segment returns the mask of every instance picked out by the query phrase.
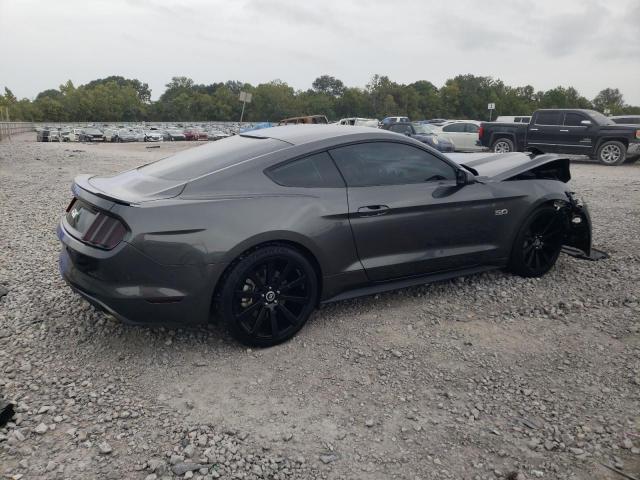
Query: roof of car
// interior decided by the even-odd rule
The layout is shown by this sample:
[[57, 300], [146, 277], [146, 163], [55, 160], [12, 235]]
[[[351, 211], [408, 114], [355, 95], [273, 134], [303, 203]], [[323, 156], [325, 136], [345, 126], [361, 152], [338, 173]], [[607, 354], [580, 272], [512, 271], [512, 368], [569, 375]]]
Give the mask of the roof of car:
[[446, 125], [456, 123], [471, 123], [478, 124], [482, 123], [482, 122], [475, 120], [448, 120], [445, 122], [443, 122], [443, 126]]
[[279, 140], [295, 145], [299, 145], [329, 138], [361, 134], [367, 134], [373, 137], [387, 137], [396, 138], [397, 134], [380, 129], [376, 129], [368, 127], [353, 126], [347, 129], [343, 126], [332, 124], [306, 124], [304, 125], [294, 125], [280, 126], [245, 132], [240, 134], [241, 136], [257, 138], [271, 138]]

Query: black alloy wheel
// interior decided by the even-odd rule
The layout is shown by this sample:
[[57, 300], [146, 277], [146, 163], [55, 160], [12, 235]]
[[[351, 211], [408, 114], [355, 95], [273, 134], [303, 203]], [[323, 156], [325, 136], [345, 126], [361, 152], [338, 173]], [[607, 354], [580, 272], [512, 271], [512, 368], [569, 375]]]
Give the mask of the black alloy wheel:
[[552, 206], [543, 206], [532, 213], [521, 229], [513, 246], [509, 267], [512, 272], [525, 277], [539, 277], [548, 272], [555, 264], [560, 253], [567, 229], [566, 218], [564, 214]]
[[253, 346], [266, 347], [284, 342], [297, 333], [306, 322], [316, 305], [318, 293], [318, 283], [315, 271], [308, 260], [296, 250], [282, 246], [270, 246], [255, 251], [240, 261], [225, 280], [218, 301], [218, 306], [232, 335], [242, 343]]

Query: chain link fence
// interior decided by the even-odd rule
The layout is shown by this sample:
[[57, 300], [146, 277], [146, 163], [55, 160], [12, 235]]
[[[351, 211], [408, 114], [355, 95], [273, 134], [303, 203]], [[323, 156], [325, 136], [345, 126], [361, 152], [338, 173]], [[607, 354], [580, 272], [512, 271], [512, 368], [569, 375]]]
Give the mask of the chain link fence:
[[16, 134], [35, 131], [35, 124], [30, 122], [0, 122], [0, 141], [11, 138], [11, 136]]

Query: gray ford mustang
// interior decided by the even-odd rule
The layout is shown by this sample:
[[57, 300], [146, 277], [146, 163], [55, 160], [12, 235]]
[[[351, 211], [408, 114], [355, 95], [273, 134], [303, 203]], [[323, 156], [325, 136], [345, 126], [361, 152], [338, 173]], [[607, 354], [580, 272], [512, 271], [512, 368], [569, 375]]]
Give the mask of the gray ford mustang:
[[73, 198], [57, 229], [62, 246], [59, 269], [70, 286], [91, 303], [123, 320], [138, 323], [205, 323], [216, 311], [239, 342], [266, 347], [289, 339], [302, 327], [318, 304], [499, 268], [532, 278], [551, 270], [563, 248], [591, 255], [591, 221], [586, 207], [569, 191], [569, 160], [555, 155], [542, 155], [532, 159], [520, 153], [506, 154], [444, 155], [416, 140], [372, 128], [322, 125], [301, 125], [256, 130], [178, 153], [172, 156], [114, 176], [79, 175], [72, 186]]

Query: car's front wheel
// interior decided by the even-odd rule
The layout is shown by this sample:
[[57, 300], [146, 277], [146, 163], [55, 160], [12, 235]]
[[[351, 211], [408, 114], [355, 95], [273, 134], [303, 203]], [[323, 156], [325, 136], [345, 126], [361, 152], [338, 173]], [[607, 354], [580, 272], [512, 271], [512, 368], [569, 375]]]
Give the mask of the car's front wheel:
[[524, 277], [539, 277], [548, 272], [555, 264], [561, 251], [566, 231], [566, 219], [562, 213], [552, 206], [544, 206], [535, 210], [526, 220], [517, 235], [513, 245], [508, 268], [511, 272]]
[[516, 149], [512, 140], [507, 138], [498, 138], [494, 143], [492, 147], [493, 152], [498, 153], [507, 153], [512, 152]]
[[288, 247], [275, 245], [258, 249], [240, 260], [225, 279], [217, 299], [217, 308], [231, 334], [241, 343], [252, 346], [267, 347], [281, 343], [293, 337], [303, 326], [316, 306], [318, 295], [318, 282], [314, 268], [306, 257], [296, 250]]
[[599, 146], [597, 153], [597, 160], [606, 165], [613, 166], [621, 165], [625, 161], [626, 155], [626, 148], [624, 144], [618, 141], [608, 141]]

